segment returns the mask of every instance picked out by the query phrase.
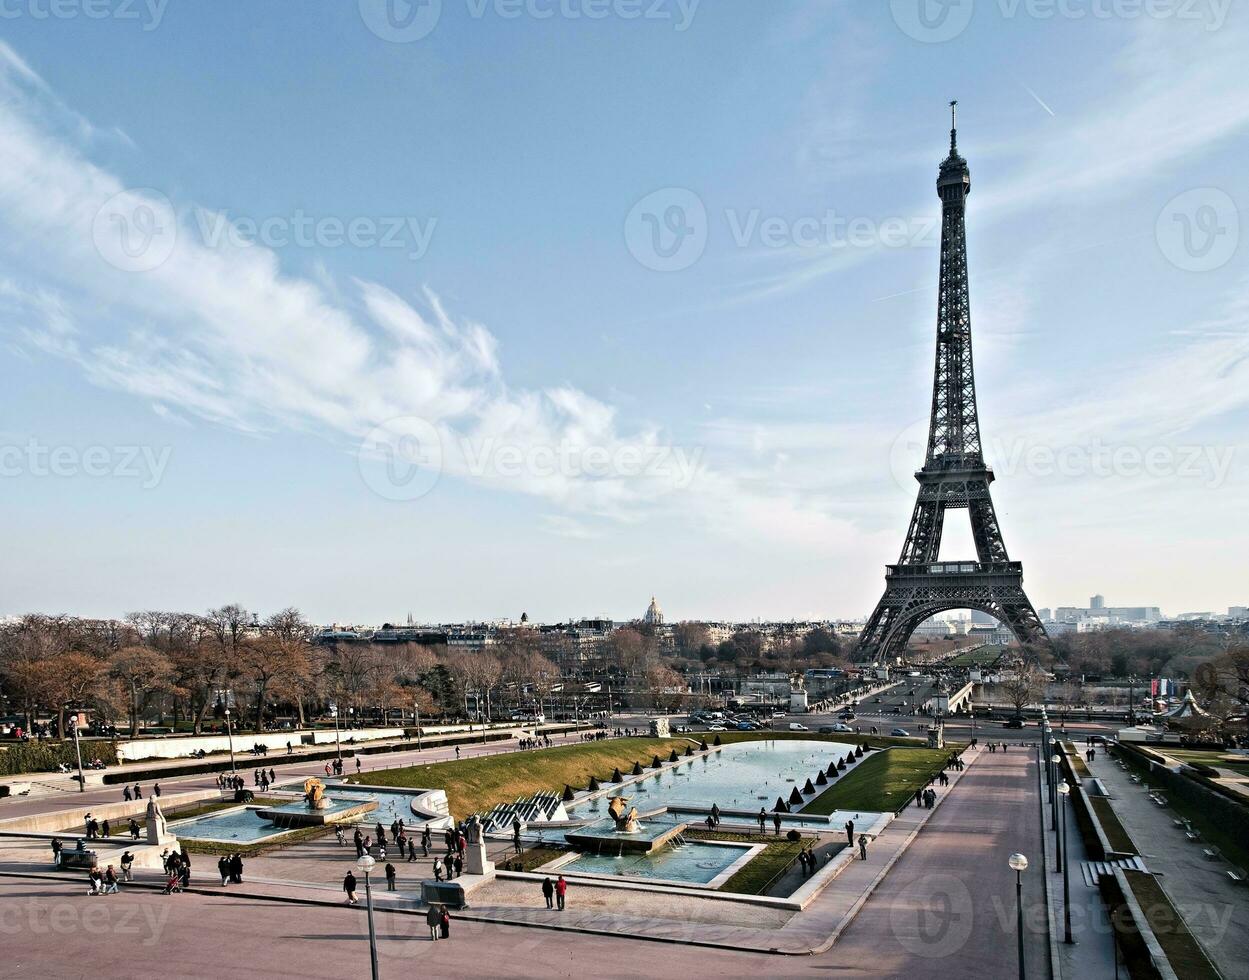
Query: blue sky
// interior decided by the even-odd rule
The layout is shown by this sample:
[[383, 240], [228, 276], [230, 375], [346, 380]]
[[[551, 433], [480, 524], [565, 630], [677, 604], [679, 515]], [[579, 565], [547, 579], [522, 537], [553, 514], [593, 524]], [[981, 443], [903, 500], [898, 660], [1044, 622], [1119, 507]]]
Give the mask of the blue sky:
[[[960, 99], [960, 148], [973, 168], [969, 226], [975, 352], [982, 420], [1006, 542], [1038, 606], [1082, 604], [1090, 593], [1178, 613], [1247, 603], [1249, 347], [1245, 244], [1249, 2], [1158, 3], [1149, 16], [1117, 0], [976, 0], [809, 3], [445, 0], [420, 9], [378, 2], [210, 4], [143, 2], [10, 0], [0, 13], [0, 486], [7, 523], [0, 614], [37, 610], [112, 615], [140, 607], [194, 609], [236, 600], [265, 612], [294, 603], [320, 621], [639, 615], [654, 592], [673, 618], [865, 616], [876, 599], [910, 517], [930, 395], [937, 263], [936, 166], [947, 150], [948, 99]], [[970, 535], [952, 518], [943, 557], [970, 554]]]

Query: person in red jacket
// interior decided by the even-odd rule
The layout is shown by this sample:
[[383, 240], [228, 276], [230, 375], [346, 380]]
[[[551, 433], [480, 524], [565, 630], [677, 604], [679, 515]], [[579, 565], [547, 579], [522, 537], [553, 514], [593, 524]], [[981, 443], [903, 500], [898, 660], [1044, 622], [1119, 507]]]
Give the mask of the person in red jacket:
[[558, 909], [562, 911], [565, 907], [565, 898], [567, 890], [567, 883], [564, 877], [560, 875], [556, 883], [555, 887]]

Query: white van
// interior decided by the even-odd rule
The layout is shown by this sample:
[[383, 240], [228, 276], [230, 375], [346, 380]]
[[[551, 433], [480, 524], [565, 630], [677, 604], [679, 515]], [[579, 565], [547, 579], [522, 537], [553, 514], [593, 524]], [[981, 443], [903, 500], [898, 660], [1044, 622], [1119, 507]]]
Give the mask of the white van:
[[788, 727], [790, 731], [799, 731], [804, 732], [809, 730], [806, 726], [796, 722], [791, 722]]

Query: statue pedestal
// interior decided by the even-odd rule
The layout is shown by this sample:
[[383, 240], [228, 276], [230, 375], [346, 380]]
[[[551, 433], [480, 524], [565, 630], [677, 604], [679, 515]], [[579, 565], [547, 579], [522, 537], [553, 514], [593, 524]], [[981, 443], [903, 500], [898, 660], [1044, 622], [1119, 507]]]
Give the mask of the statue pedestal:
[[466, 851], [464, 869], [466, 874], [493, 878], [495, 871], [495, 864], [487, 859], [484, 842], [468, 843]]
[[165, 817], [155, 796], [149, 798], [145, 816], [146, 822], [146, 840], [149, 845], [159, 846], [170, 842], [174, 840], [173, 836], [168, 831]]

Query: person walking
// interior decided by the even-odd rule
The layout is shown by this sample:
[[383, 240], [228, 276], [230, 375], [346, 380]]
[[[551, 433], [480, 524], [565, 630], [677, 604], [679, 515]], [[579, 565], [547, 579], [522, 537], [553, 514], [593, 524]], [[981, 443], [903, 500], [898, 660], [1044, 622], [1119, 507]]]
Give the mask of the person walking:
[[557, 900], [558, 910], [563, 911], [565, 906], [567, 887], [567, 882], [561, 873], [555, 885], [555, 889]]
[[853, 819], [851, 819], [846, 822], [845, 827], [849, 846], [853, 846], [854, 842], [854, 835], [855, 825]]
[[440, 905], [440, 935], [443, 940], [449, 938], [450, 932], [450, 927], [451, 919], [449, 911], [445, 905]]
[[765, 833], [766, 821], [766, 812], [762, 806], [757, 817], [760, 829], [760, 834]]
[[352, 905], [358, 904], [358, 900], [356, 896], [357, 884], [354, 874], [349, 870], [345, 876], [343, 881], [342, 888], [347, 897], [347, 904]]
[[430, 932], [431, 941], [437, 941], [441, 930], [441, 916], [437, 904], [431, 904], [427, 912], [426, 919]]
[[240, 853], [235, 853], [230, 860], [230, 869], [233, 882], [237, 884], [242, 884], [243, 880], [243, 861]]
[[120, 860], [120, 866], [123, 880], [129, 882], [133, 880], [132, 873], [132, 867], [134, 860], [134, 855], [127, 849], [123, 854]]
[[408, 840], [408, 862], [412, 863], [416, 861], [416, 845], [414, 837]]
[[443, 881], [443, 864], [440, 857], [435, 857], [432, 869], [437, 882]]
[[462, 854], [457, 854], [453, 860], [455, 871], [455, 876], [458, 878], [463, 876], [463, 870], [464, 860]]
[[432, 835], [429, 827], [427, 824], [422, 830], [421, 844], [424, 856], [429, 857], [430, 849], [432, 842]]
[[52, 850], [54, 867], [59, 866], [59, 857], [63, 847], [63, 845], [59, 837], [53, 837], [50, 845]]
[[780, 833], [782, 820], [779, 811], [775, 811], [773, 814], [774, 834], [779, 835]]
[[861, 860], [866, 861], [867, 859], [867, 852], [868, 840], [865, 834], [860, 833], [858, 843]]
[[155, 797], [159, 798], [161, 795], [161, 791], [159, 783], [154, 783], [152, 792]]
[[131, 802], [133, 798], [131, 790], [129, 786], [125, 786], [123, 790], [123, 799], [127, 802]]
[[393, 864], [387, 863], [385, 867], [385, 875], [387, 883], [387, 890], [392, 892], [396, 890], [396, 882], [397, 872]]
[[554, 905], [553, 898], [555, 890], [555, 885], [548, 876], [544, 878], [541, 888], [546, 902], [546, 906], [548, 910], [553, 909]]
[[133, 793], [135, 800], [139, 800], [143, 798], [140, 786], [137, 782], [133, 788]]
[[807, 854], [805, 847], [804, 849], [800, 850], [798, 857], [801, 867], [802, 873], [805, 877], [808, 871]]
[[230, 875], [229, 860], [226, 855], [222, 855], [217, 862], [217, 866], [220, 879], [220, 885], [225, 888]]

